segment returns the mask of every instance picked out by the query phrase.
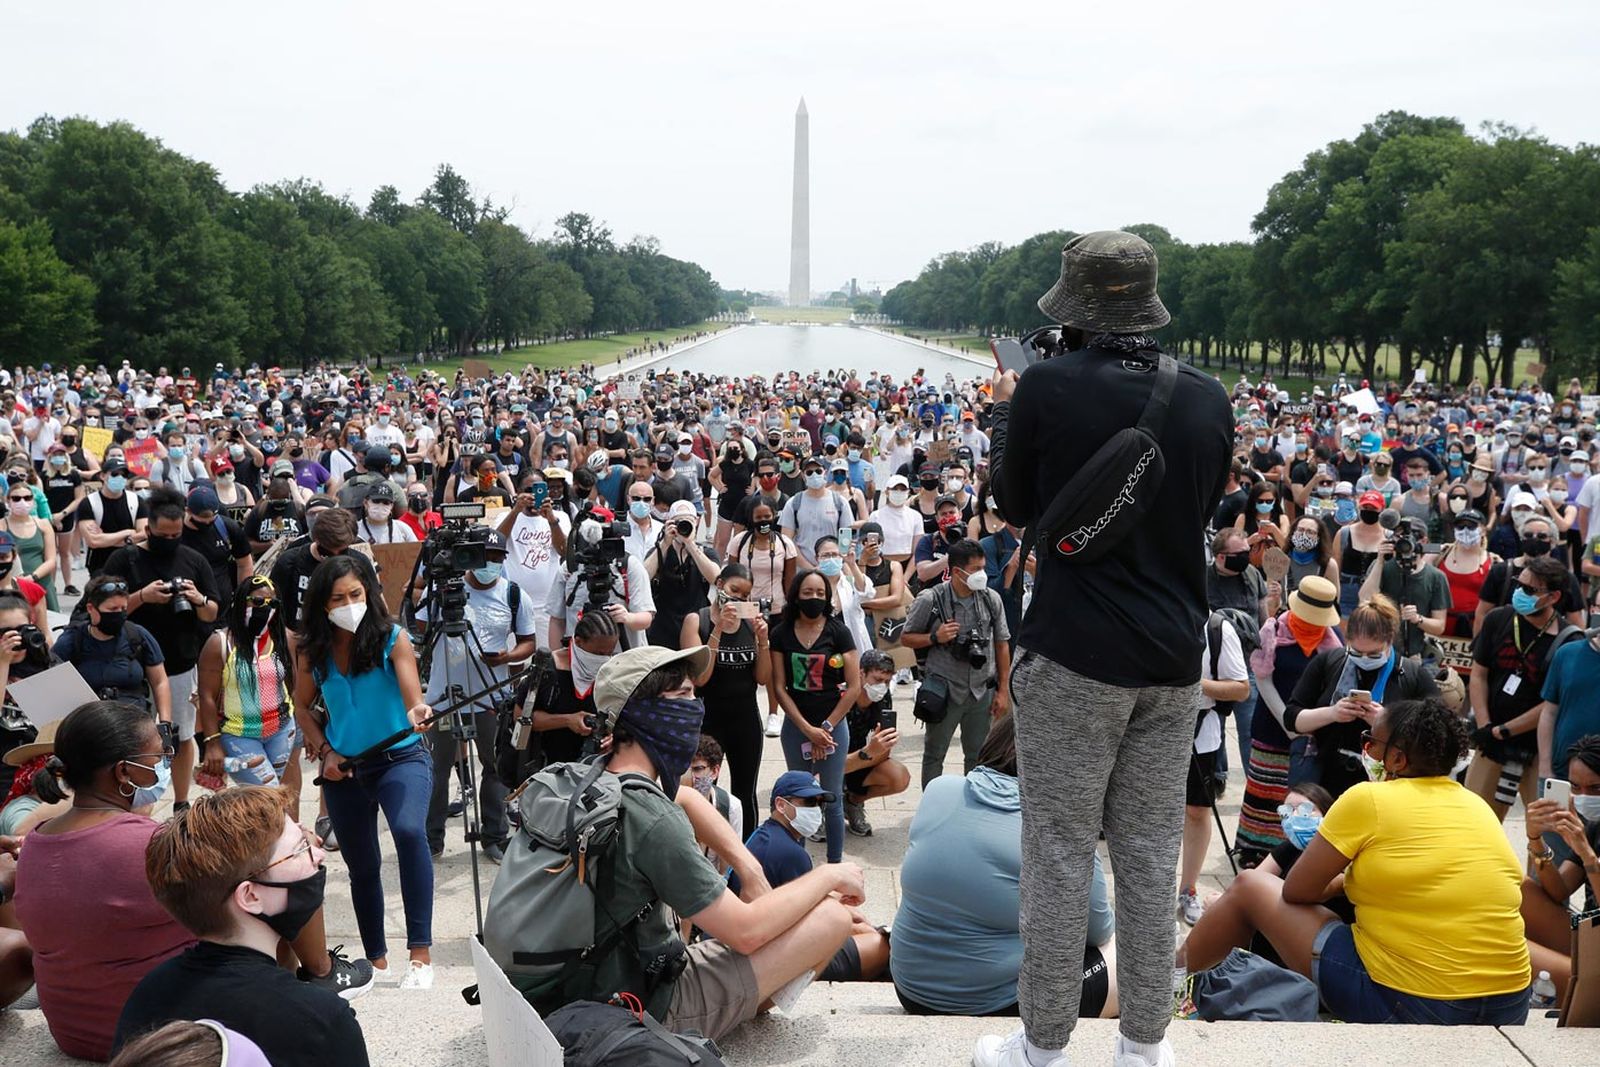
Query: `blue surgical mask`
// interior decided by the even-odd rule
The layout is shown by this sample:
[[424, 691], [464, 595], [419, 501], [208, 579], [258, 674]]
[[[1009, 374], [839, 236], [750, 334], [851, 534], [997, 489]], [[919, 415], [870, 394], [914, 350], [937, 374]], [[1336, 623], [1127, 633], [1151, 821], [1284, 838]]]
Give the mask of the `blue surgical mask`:
[[475, 579], [481, 584], [486, 585], [492, 584], [503, 575], [504, 566], [501, 562], [490, 562], [483, 567], [474, 569], [472, 573]]
[[1335, 520], [1342, 525], [1350, 524], [1356, 520], [1356, 505], [1354, 500], [1349, 498], [1341, 498], [1336, 500], [1334, 510]]
[[651, 509], [650, 502], [642, 500], [632, 500], [629, 505], [629, 512], [632, 517], [639, 520], [643, 520], [649, 517]]
[[1511, 603], [1516, 613], [1520, 615], [1531, 615], [1538, 610], [1538, 597], [1518, 587], [1512, 594]]
[[818, 561], [817, 568], [822, 574], [828, 577], [835, 577], [842, 573], [843, 566], [843, 562], [842, 558], [826, 558]]
[[1349, 661], [1358, 669], [1368, 671], [1380, 670], [1390, 660], [1391, 650], [1385, 649], [1382, 653], [1369, 656], [1358, 655], [1352, 651], [1348, 655]]
[[124, 761], [133, 766], [138, 766], [155, 773], [156, 781], [150, 785], [137, 787], [131, 799], [132, 806], [136, 809], [152, 805], [159, 801], [165, 794], [170, 785], [172, 775], [170, 759], [162, 759], [156, 766], [151, 767], [131, 761]]
[[861, 451], [858, 449], [849, 449], [847, 452], [847, 458], [852, 463], [860, 461], [861, 457]]
[[1323, 818], [1310, 804], [1301, 804], [1297, 809], [1290, 811], [1285, 804], [1279, 807], [1279, 811], [1282, 828], [1287, 839], [1299, 849], [1304, 850], [1315, 835]]
[[127, 477], [119, 475], [108, 476], [105, 482], [105, 487], [113, 493], [119, 493], [125, 491], [127, 484]]
[[1268, 438], [1264, 436], [1256, 436], [1254, 439], [1254, 444], [1256, 448], [1265, 448], [1268, 442]]

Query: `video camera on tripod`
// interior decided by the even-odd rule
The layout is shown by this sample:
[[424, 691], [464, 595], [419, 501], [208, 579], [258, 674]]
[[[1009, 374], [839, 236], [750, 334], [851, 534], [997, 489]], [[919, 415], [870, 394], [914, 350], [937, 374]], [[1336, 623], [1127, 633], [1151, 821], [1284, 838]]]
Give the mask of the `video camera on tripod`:
[[587, 507], [575, 518], [573, 535], [568, 540], [568, 570], [580, 575], [580, 581], [573, 584], [568, 596], [569, 604], [573, 603], [580, 589], [586, 591], [582, 609], [603, 607], [613, 602], [620, 593], [617, 587], [617, 579], [626, 563], [627, 554], [625, 541], [628, 531], [626, 523], [615, 519], [609, 509]]
[[477, 502], [443, 503], [440, 509], [444, 524], [428, 532], [420, 556], [428, 587], [427, 600], [432, 607], [430, 618], [443, 625], [447, 632], [458, 633], [464, 631], [467, 596], [465, 577], [467, 572], [484, 568], [487, 564], [487, 553], [495, 531], [478, 522], [486, 513], [485, 505]]

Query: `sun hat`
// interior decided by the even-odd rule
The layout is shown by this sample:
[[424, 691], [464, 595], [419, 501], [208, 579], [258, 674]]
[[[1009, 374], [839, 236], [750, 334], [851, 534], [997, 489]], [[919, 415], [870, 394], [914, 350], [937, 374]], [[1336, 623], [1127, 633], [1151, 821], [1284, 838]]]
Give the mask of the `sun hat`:
[[1341, 623], [1338, 608], [1339, 593], [1330, 580], [1317, 575], [1308, 575], [1301, 579], [1296, 589], [1288, 596], [1288, 607], [1292, 614], [1303, 621], [1313, 625], [1333, 627]]
[[703, 645], [677, 650], [654, 645], [625, 650], [609, 658], [598, 673], [593, 691], [597, 711], [604, 717], [607, 730], [614, 724], [620, 712], [642, 680], [654, 669], [686, 659], [689, 672], [693, 677], [702, 674], [710, 664], [711, 650]]

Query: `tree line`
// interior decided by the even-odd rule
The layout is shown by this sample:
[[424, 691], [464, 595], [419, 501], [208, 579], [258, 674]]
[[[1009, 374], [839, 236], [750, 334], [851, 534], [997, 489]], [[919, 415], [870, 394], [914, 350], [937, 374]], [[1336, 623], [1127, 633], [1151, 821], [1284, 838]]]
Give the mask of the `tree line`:
[[294, 365], [432, 352], [462, 355], [482, 347], [605, 333], [676, 328], [700, 321], [719, 310], [719, 288], [702, 266], [666, 256], [653, 236], [618, 243], [604, 224], [580, 212], [562, 216], [548, 239], [534, 239], [448, 165], [439, 166], [430, 185], [410, 203], [390, 184], [377, 189], [364, 209], [305, 178], [258, 186], [238, 195], [224, 187], [213, 167], [169, 149], [129, 124], [43, 117], [23, 132], [0, 132], [0, 358], [11, 364], [82, 360], [140, 367], [252, 363]]
[[[1489, 380], [1515, 385], [1518, 351], [1532, 347], [1551, 378], [1600, 375], [1600, 146], [1563, 147], [1533, 133], [1491, 123], [1473, 136], [1455, 119], [1390, 112], [1365, 125], [1357, 136], [1318, 149], [1271, 187], [1247, 242], [1188, 245], [1157, 224], [1124, 227], [1151, 242], [1160, 257], [1160, 293], [1173, 318], [1160, 339], [1212, 367], [1324, 374], [1337, 369], [1375, 379], [1380, 350], [1393, 346], [1403, 381], [1418, 367], [1430, 368], [1430, 380], [1467, 384], [1487, 366]], [[1042, 232], [1011, 248], [994, 242], [933, 258], [917, 277], [894, 288], [883, 299], [882, 312], [911, 326], [1014, 335], [1042, 323], [1035, 301], [1058, 277], [1061, 249], [1074, 231]]]

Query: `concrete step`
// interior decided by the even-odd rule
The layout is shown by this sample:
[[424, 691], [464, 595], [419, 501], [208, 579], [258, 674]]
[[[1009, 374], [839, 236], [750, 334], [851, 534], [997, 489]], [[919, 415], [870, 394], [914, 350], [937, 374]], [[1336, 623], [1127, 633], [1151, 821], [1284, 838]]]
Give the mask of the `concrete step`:
[[[1469, 1027], [1367, 1026], [1328, 1024], [1174, 1022], [1168, 1032], [1181, 1065], [1251, 1064], [1404, 1067], [1441, 1063], [1459, 1067], [1593, 1067], [1600, 1059], [1600, 1035], [1591, 1030], [1558, 1030], [1551, 1020], [1540, 1018], [1518, 1028]], [[720, 1044], [728, 1062], [743, 1067], [888, 1067], [892, 1065], [965, 1065], [979, 1036], [1008, 1033], [1016, 1020], [966, 1017], [911, 1017], [902, 1013], [892, 987], [885, 983], [815, 985], [806, 992], [793, 1017], [776, 1013], [743, 1026]], [[381, 1067], [466, 1067], [487, 1062], [479, 1010], [464, 1003], [459, 990], [475, 981], [471, 967], [439, 964], [432, 991], [404, 991], [382, 984], [354, 1004], [367, 1040], [370, 1062]], [[80, 1062], [57, 1051], [39, 1011], [0, 1011], [0, 1061], [8, 1067], [42, 1067]], [[1074, 1036], [1071, 1049], [1077, 1066], [1108, 1063], [1117, 1030], [1116, 1020], [1083, 1020]]]

